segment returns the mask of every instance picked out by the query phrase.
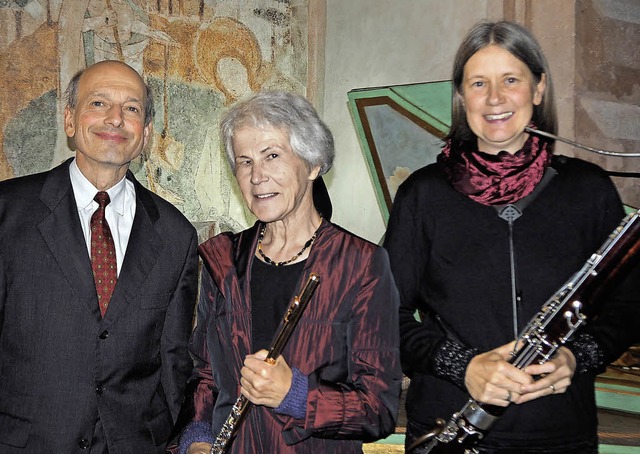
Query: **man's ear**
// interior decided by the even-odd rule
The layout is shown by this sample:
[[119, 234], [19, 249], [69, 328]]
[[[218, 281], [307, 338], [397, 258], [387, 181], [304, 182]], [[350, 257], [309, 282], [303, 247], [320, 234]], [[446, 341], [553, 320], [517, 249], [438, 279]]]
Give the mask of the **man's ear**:
[[71, 108], [67, 104], [64, 111], [64, 130], [66, 134], [69, 138], [73, 138], [75, 134], [74, 113]]
[[147, 145], [151, 136], [153, 129], [153, 122], [151, 121], [150, 120], [149, 124], [144, 127], [143, 134], [143, 149]]

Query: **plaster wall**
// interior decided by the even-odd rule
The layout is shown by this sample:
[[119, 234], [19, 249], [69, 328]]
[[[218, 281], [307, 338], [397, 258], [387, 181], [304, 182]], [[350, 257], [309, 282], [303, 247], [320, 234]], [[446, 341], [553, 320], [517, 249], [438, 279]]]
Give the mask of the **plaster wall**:
[[[326, 177], [334, 208], [333, 221], [376, 243], [384, 236], [384, 221], [377, 203], [374, 190], [347, 105], [347, 94], [351, 89], [449, 79], [454, 54], [464, 34], [477, 20], [513, 20], [529, 28], [539, 41], [551, 68], [558, 111], [560, 136], [595, 147], [624, 152], [639, 152], [640, 82], [639, 55], [638, 38], [640, 34], [640, 3], [636, 0], [576, 0], [572, 1], [542, 0], [459, 0], [452, 2], [433, 0], [325, 0], [324, 70], [318, 77], [317, 92], [321, 94], [316, 103], [334, 134], [336, 142], [336, 159], [334, 168]], [[640, 206], [640, 158], [603, 157], [557, 141], [555, 152], [595, 162], [612, 173], [624, 203]], [[615, 177], [616, 171], [624, 177]]]
[[405, 0], [401, 1], [379, 0], [326, 0], [326, 30], [324, 80], [323, 117], [334, 134], [336, 145], [336, 157], [334, 168], [325, 176], [334, 207], [333, 220], [349, 230], [374, 242], [379, 242], [385, 232], [385, 225], [375, 197], [375, 193], [347, 106], [347, 92], [353, 89], [391, 84], [401, 84], [449, 79], [454, 55], [461, 38], [474, 23], [483, 18], [500, 19], [503, 13], [502, 1], [483, 0], [458, 0], [454, 2], [442, 2], [438, 0]]

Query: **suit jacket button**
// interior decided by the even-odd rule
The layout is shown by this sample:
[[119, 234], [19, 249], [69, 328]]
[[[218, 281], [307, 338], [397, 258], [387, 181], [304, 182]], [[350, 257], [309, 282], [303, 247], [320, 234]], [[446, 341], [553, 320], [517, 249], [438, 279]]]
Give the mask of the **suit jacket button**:
[[81, 449], [86, 450], [90, 448], [90, 442], [86, 439], [81, 439], [78, 441], [78, 445]]
[[104, 390], [104, 387], [101, 385], [97, 385], [96, 388], [96, 393], [99, 394], [103, 394]]
[[99, 338], [103, 340], [107, 338], [109, 336], [109, 332], [106, 330], [101, 333], [100, 332]]

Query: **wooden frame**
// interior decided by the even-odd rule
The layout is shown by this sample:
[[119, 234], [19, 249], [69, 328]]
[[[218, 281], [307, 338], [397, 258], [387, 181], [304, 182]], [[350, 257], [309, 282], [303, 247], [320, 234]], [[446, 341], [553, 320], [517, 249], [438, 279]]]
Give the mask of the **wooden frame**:
[[[439, 153], [442, 144], [441, 140], [449, 129], [450, 119], [451, 83], [446, 81], [433, 82], [352, 90], [348, 93], [349, 105], [361, 146], [376, 193], [376, 197], [386, 225], [388, 219], [396, 187], [403, 179], [418, 168], [435, 161], [435, 156]], [[396, 169], [402, 174], [396, 175]]]

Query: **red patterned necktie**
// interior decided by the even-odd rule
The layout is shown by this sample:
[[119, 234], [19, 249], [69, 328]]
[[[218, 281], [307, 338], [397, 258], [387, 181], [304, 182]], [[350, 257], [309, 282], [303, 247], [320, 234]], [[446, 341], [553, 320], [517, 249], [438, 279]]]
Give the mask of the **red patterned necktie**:
[[117, 266], [114, 241], [108, 224], [105, 217], [105, 210], [110, 201], [108, 193], [100, 190], [93, 199], [99, 204], [98, 208], [93, 214], [90, 221], [91, 233], [91, 262], [101, 315], [104, 316], [117, 280]]

